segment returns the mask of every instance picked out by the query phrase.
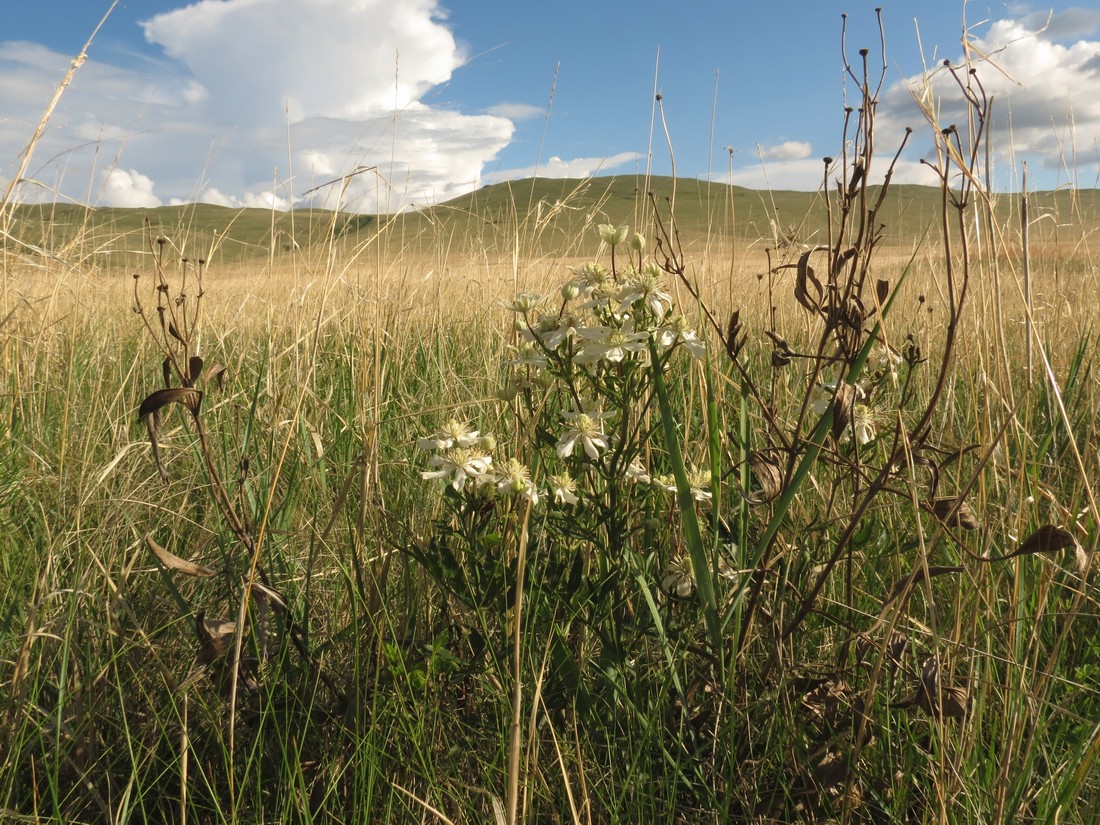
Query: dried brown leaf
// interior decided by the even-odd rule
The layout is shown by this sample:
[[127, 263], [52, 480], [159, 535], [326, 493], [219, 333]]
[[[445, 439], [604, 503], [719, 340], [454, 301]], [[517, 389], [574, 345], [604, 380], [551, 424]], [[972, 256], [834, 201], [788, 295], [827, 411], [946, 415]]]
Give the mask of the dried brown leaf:
[[833, 404], [834, 414], [832, 426], [832, 434], [834, 439], [839, 439], [844, 432], [850, 425], [853, 406], [856, 399], [857, 392], [854, 386], [845, 382], [840, 382], [837, 388]]
[[939, 666], [934, 657], [928, 657], [923, 664], [919, 682], [915, 695], [908, 700], [893, 704], [893, 707], [909, 707], [915, 705], [930, 715], [939, 718], [963, 719], [968, 712], [969, 694], [965, 688], [957, 686], [941, 685]]
[[228, 621], [208, 621], [205, 616], [205, 611], [199, 611], [196, 617], [196, 630], [199, 641], [198, 662], [203, 665], [208, 664], [225, 655], [228, 651], [236, 631], [236, 622]]
[[831, 788], [839, 785], [847, 779], [849, 760], [848, 755], [835, 748], [828, 748], [821, 759], [817, 762], [812, 771], [813, 779], [820, 787]]
[[187, 575], [199, 577], [211, 577], [215, 575], [214, 571], [204, 566], [186, 560], [172, 553], [159, 544], [148, 532], [144, 537], [145, 543], [156, 558], [165, 568], [178, 571]]
[[928, 505], [933, 514], [948, 526], [969, 530], [976, 530], [979, 526], [978, 520], [967, 502], [957, 497], [946, 497], [933, 500]]
[[1079, 546], [1076, 538], [1068, 531], [1051, 524], [1047, 524], [1040, 527], [1025, 539], [1016, 550], [1004, 558], [1011, 558], [1017, 556], [1048, 552], [1054, 552], [1064, 549]]
[[876, 290], [876, 297], [878, 305], [881, 306], [885, 304], [889, 296], [890, 286], [889, 281], [884, 279], [878, 279], [875, 286]]
[[162, 481], [165, 485], [169, 483], [169, 478], [161, 457], [159, 450], [158, 436], [159, 434], [159, 416], [155, 411], [145, 417], [145, 421], [150, 441], [152, 455]]
[[208, 367], [203, 378], [204, 385], [208, 385], [215, 380], [219, 388], [223, 387], [224, 377], [227, 370], [226, 366], [216, 362]]
[[744, 339], [741, 334], [742, 328], [739, 318], [739, 310], [734, 310], [731, 314], [728, 322], [724, 341], [727, 353], [731, 360], [736, 360], [744, 343]]
[[[817, 278], [814, 270], [809, 263], [811, 255], [819, 251], [827, 251], [828, 247], [820, 246], [804, 251], [798, 260], [795, 290], [796, 300], [807, 310], [815, 313], [820, 310], [824, 296], [824, 290], [821, 283]], [[814, 294], [810, 294], [809, 286], [812, 286]]]
[[194, 413], [198, 412], [202, 397], [202, 392], [192, 387], [163, 388], [152, 393], [143, 400], [138, 411], [139, 417], [146, 417], [173, 403], [182, 403]]
[[189, 387], [193, 387], [197, 380], [201, 376], [204, 362], [201, 357], [196, 355], [189, 358], [185, 386]]
[[909, 639], [904, 633], [894, 630], [891, 634], [888, 641], [887, 650], [891, 665], [895, 668], [899, 668], [902, 664], [902, 661], [909, 643]]
[[254, 581], [251, 586], [252, 597], [258, 602], [280, 613], [286, 613], [288, 609], [287, 603], [282, 595], [276, 590], [258, 581]]
[[754, 452], [749, 455], [748, 461], [751, 471], [755, 476], [760, 487], [760, 501], [765, 502], [770, 501], [778, 497], [782, 491], [783, 475], [782, 470], [778, 463], [759, 452]]

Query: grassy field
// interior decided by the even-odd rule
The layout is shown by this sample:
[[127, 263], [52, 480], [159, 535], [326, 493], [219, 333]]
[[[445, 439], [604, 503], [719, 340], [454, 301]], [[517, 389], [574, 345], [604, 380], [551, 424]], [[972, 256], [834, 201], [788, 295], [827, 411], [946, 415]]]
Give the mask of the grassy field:
[[[850, 168], [833, 194], [758, 193], [682, 180], [523, 181], [488, 188], [426, 212], [395, 217], [181, 208], [140, 211], [9, 205], [4, 208], [0, 470], [0, 814], [6, 822], [1095, 822], [1100, 814], [1100, 628], [1095, 563], [1100, 402], [1094, 368], [1097, 287], [1096, 192], [1035, 194], [1025, 238], [1018, 196], [987, 197], [975, 168], [944, 160], [951, 190], [854, 185]], [[874, 106], [865, 106], [853, 143], [869, 153]]]

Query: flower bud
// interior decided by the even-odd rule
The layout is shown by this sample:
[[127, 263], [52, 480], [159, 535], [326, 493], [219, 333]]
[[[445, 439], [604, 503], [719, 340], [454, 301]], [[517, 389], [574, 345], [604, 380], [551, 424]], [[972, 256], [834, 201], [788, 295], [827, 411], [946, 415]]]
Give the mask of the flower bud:
[[611, 224], [603, 224], [598, 226], [599, 233], [602, 241], [613, 247], [622, 243], [626, 238], [629, 228], [626, 224], [618, 226]]
[[561, 292], [562, 298], [566, 301], [570, 301], [578, 297], [580, 294], [581, 289], [579, 284], [574, 281], [570, 281], [561, 287]]
[[639, 233], [635, 233], [632, 238], [630, 244], [632, 249], [640, 254], [645, 252], [646, 244], [646, 237]]

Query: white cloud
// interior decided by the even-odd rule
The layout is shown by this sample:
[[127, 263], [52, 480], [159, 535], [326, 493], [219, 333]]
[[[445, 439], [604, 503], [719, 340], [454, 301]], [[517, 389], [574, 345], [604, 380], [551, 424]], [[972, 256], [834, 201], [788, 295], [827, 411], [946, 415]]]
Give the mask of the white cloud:
[[509, 119], [514, 121], [530, 119], [544, 114], [545, 108], [522, 103], [505, 102], [490, 107], [485, 110], [486, 114]]
[[793, 161], [808, 158], [812, 152], [812, 146], [809, 142], [797, 141], [788, 141], [772, 146], [762, 146], [758, 148], [758, 155], [762, 160], [785, 161]]
[[207, 0], [153, 17], [143, 24], [146, 38], [186, 65], [198, 83], [210, 92], [208, 104], [214, 112], [276, 124], [283, 121], [285, 108], [292, 122], [314, 117], [354, 119], [405, 108], [434, 86], [447, 80], [465, 59], [449, 30], [438, 22], [436, 0], [277, 0]]
[[[1100, 11], [1073, 9], [1050, 17], [1046, 31], [1039, 31], [1049, 17], [1032, 15], [1020, 20], [998, 20], [973, 44], [990, 59], [973, 64], [985, 93], [994, 100], [991, 130], [999, 188], [1017, 187], [1016, 170], [1021, 160], [1050, 169], [1065, 169], [1060, 181], [1079, 174], [1082, 185], [1092, 185], [1100, 139], [1100, 41], [1083, 39], [1100, 27]], [[922, 152], [931, 159], [932, 139], [909, 91], [922, 88], [922, 79], [917, 75], [894, 85], [884, 93], [878, 110], [880, 130], [878, 146], [895, 146], [906, 124], [915, 128], [909, 159]], [[955, 79], [941, 66], [933, 75], [930, 86], [941, 126], [955, 124], [965, 128], [968, 114]], [[965, 69], [959, 69], [961, 78], [966, 81]], [[1058, 41], [1065, 38], [1073, 40], [1068, 45]]]
[[[976, 59], [977, 76], [986, 94], [994, 100], [990, 134], [994, 153], [994, 185], [1002, 190], [1019, 188], [1019, 161], [1027, 160], [1031, 169], [1059, 170], [1044, 179], [1094, 186], [1100, 175], [1100, 41], [1086, 39], [1100, 29], [1100, 10], [1070, 9], [1054, 15], [1034, 14], [1017, 7], [1017, 18], [994, 21], [973, 43], [976, 54], [989, 55], [989, 61]], [[933, 136], [912, 95], [925, 86], [921, 76], [912, 76], [885, 89], [876, 111], [876, 145], [880, 151], [872, 180], [885, 173], [887, 164], [901, 143], [906, 126], [915, 129], [892, 177], [893, 182], [937, 185], [938, 177], [919, 158], [935, 159]], [[732, 183], [753, 188], [813, 190], [823, 185], [822, 160], [810, 157], [810, 144], [794, 140], [759, 149], [760, 162], [734, 169]], [[941, 127], [956, 124], [965, 129], [969, 115], [955, 79], [941, 65], [931, 76], [929, 90]], [[818, 154], [840, 155], [836, 148]], [[964, 68], [959, 75], [965, 83], [967, 76]]]
[[[434, 0], [203, 0], [144, 22], [145, 37], [172, 59], [150, 60], [137, 71], [89, 60], [81, 67], [38, 146], [29, 174], [74, 197], [82, 197], [97, 165], [125, 163], [104, 181], [103, 200], [153, 202], [152, 179], [161, 199], [188, 201], [203, 198], [228, 205], [268, 204], [288, 206], [309, 189], [366, 165], [378, 171], [352, 178], [341, 202], [347, 208], [400, 208], [457, 195], [481, 186], [482, 171], [513, 138], [514, 120], [528, 113], [520, 104], [506, 104], [501, 113], [468, 115], [419, 102], [433, 86], [446, 82], [465, 59]], [[0, 42], [0, 178], [12, 176], [18, 155], [71, 58], [32, 43]], [[315, 193], [310, 202], [323, 201], [341, 188], [335, 185]]]
[[762, 190], [814, 190], [822, 184], [824, 167], [821, 159], [802, 158], [777, 162], [761, 162], [734, 169], [732, 175], [723, 180], [738, 186]]
[[606, 172], [630, 162], [636, 161], [642, 156], [636, 152], [624, 152], [605, 157], [590, 157], [565, 160], [553, 156], [541, 165], [496, 171], [485, 175], [486, 182], [493, 183], [520, 178], [536, 176], [547, 178], [583, 178]]
[[150, 208], [162, 205], [161, 200], [153, 193], [154, 183], [150, 178], [134, 170], [115, 168], [106, 173], [98, 201], [101, 205], [112, 207]]

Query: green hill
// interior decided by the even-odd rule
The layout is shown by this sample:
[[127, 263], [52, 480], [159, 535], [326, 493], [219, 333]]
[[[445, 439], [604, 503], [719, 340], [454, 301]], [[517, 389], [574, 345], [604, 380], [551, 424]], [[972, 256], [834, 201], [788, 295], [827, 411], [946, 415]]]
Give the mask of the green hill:
[[[600, 223], [627, 223], [653, 237], [654, 207], [666, 222], [671, 212], [685, 249], [733, 238], [741, 245], [822, 244], [828, 237], [825, 201], [820, 193], [784, 191], [763, 192], [687, 178], [614, 176], [582, 179], [527, 179], [491, 185], [433, 207], [396, 216], [377, 216], [302, 209], [286, 212], [195, 204], [147, 209], [95, 208], [69, 204], [22, 205], [16, 208], [5, 246], [35, 255], [51, 254], [71, 263], [104, 268], [131, 268], [146, 262], [152, 238], [167, 237], [179, 256], [197, 258], [214, 254], [222, 262], [260, 261], [328, 247], [334, 241], [345, 246], [382, 242], [389, 252], [421, 253], [445, 248], [449, 254], [509, 254], [516, 248], [529, 255], [589, 255], [597, 243], [595, 226]], [[884, 244], [908, 247], [926, 231], [939, 213], [940, 191], [930, 187], [892, 186], [878, 216]], [[1065, 237], [1080, 237], [1080, 231], [1096, 225], [1100, 202], [1097, 190], [1064, 191], [1033, 194], [1031, 214], [1052, 216], [1036, 226], [1049, 235], [1056, 227]], [[1019, 209], [1017, 196], [999, 195], [997, 214], [1006, 229], [1013, 229]], [[878, 187], [871, 187], [868, 196], [877, 198]]]

